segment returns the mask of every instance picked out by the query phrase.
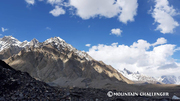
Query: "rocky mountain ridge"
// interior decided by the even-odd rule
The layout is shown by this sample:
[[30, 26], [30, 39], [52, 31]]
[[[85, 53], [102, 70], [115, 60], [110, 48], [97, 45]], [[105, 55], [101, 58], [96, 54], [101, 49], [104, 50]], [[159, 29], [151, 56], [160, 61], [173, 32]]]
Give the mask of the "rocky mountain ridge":
[[[64, 41], [64, 40], [59, 37], [50, 38], [41, 43], [42, 42], [40, 42], [36, 39], [35, 38], [29, 42], [26, 40], [22, 42], [21, 42], [17, 39], [12, 36], [5, 36], [2, 38], [0, 38], [0, 59], [6, 59], [11, 56], [18, 53], [21, 50], [26, 48], [35, 47], [42, 47], [44, 45], [51, 44], [51, 45], [56, 47], [56, 49], [60, 50], [58, 51], [63, 51], [65, 50], [72, 51], [78, 55], [79, 56], [83, 58], [87, 58], [85, 59], [90, 60], [93, 59], [86, 53], [78, 50], [69, 44]], [[7, 56], [4, 56], [3, 58], [3, 54], [7, 54]], [[16, 47], [16, 49], [13, 48]], [[11, 50], [10, 52], [8, 51]]]
[[[68, 58], [72, 56], [72, 52], [73, 54], [73, 56], [77, 56], [79, 58], [75, 58], [82, 62], [83, 61], [93, 61], [95, 60], [91, 57], [85, 52], [80, 51], [75, 48], [71, 45], [67, 43], [62, 39], [59, 37], [50, 38], [41, 43], [36, 39], [35, 38], [29, 42], [27, 41], [20, 42], [20, 41], [15, 38], [11, 36], [5, 36], [2, 38], [0, 38], [0, 59], [7, 59], [10, 57], [19, 53], [19, 56], [23, 51], [25, 52], [29, 52], [33, 50], [34, 51], [48, 45], [53, 46], [50, 48], [53, 48], [59, 52], [61, 52], [58, 54], [64, 54], [64, 56], [68, 55]], [[153, 78], [155, 77], [150, 77], [142, 74], [136, 73], [134, 73], [126, 69], [122, 70], [124, 71], [118, 70], [118, 72], [120, 72], [125, 77], [129, 79], [130, 80], [137, 82], [143, 82], [154, 83], [161, 82], [167, 84], [178, 84], [179, 80], [178, 77], [163, 76], [157, 79]], [[67, 60], [62, 60], [65, 62], [68, 60], [66, 59]], [[24, 50], [21, 52], [19, 51]], [[53, 82], [58, 82], [56, 81], [55, 81]], [[36, 75], [38, 74], [37, 72]], [[37, 68], [36, 70], [38, 70]], [[40, 77], [39, 75], [38, 77]], [[63, 79], [62, 77], [61, 79]], [[36, 48], [38, 49], [35, 49]]]
[[[122, 75], [116, 70], [112, 67], [103, 63], [102, 61], [97, 61], [90, 57], [87, 53], [80, 51], [73, 47], [69, 44], [59, 37], [56, 37], [48, 39], [47, 40], [41, 43], [34, 39], [30, 42], [24, 42], [23, 46], [21, 51], [15, 54], [8, 54], [10, 57], [4, 61], [17, 70], [20, 70], [24, 72], [28, 72], [31, 76], [37, 79], [45, 82], [51, 85], [60, 86], [66, 86], [87, 87], [97, 87], [97, 88], [109, 86], [110, 87], [115, 83], [133, 83], [133, 82], [129, 80]], [[9, 38], [16, 41], [13, 41], [13, 47], [21, 47], [22, 43], [21, 43], [14, 38], [10, 37], [7, 38]], [[9, 46], [11, 45], [7, 45], [5, 46], [10, 48], [5, 48], [5, 49], [2, 51], [7, 50], [12, 48]], [[3, 40], [7, 37], [0, 39], [0, 41], [5, 41]]]

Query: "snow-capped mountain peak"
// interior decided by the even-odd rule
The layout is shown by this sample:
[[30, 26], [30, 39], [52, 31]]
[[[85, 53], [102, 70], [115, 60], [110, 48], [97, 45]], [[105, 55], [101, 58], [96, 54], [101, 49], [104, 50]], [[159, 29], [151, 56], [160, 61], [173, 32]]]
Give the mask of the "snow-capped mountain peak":
[[72, 51], [78, 55], [79, 57], [84, 58], [87, 60], [92, 60], [92, 58], [85, 52], [80, 51], [75, 48], [71, 45], [65, 42], [65, 40], [64, 40], [59, 37], [53, 37], [55, 38], [50, 38], [45, 41], [44, 44], [50, 44], [54, 46], [57, 46], [55, 47], [59, 50], [68, 48], [67, 49], [70, 51]]
[[12, 36], [5, 36], [2, 38], [0, 39], [13, 39], [18, 40]]
[[59, 37], [56, 37], [52, 38], [52, 37], [48, 39], [44, 42], [47, 43], [52, 43], [52, 42], [56, 43], [60, 43], [65, 42], [64, 40]]
[[2, 38], [0, 38], [0, 51], [4, 50], [5, 49], [10, 47], [11, 46], [20, 46], [21, 42], [15, 38], [11, 36], [5, 36]]
[[50, 38], [45, 41], [44, 40], [44, 44], [47, 44], [56, 45], [56, 47], [59, 51], [60, 49], [60, 47], [64, 49], [64, 48], [68, 48], [68, 50], [73, 51], [71, 50], [75, 50], [75, 48], [69, 44], [64, 41], [64, 40], [59, 37], [53, 37], [55, 38]]
[[39, 43], [39, 41], [35, 38], [30, 41], [33, 43]]
[[0, 41], [7, 42], [5, 43], [10, 44], [17, 45], [21, 43], [21, 42], [15, 38], [11, 36], [5, 36], [2, 38], [0, 38]]
[[177, 77], [173, 75], [164, 75], [160, 77], [159, 80], [160, 81], [166, 84], [180, 84], [180, 76], [178, 77]]
[[122, 75], [131, 80], [134, 81], [146, 82], [153, 83], [158, 82], [156, 81], [159, 81], [154, 78], [146, 75], [141, 74], [137, 71], [138, 72], [132, 72], [129, 70], [125, 68], [122, 70], [118, 70]]

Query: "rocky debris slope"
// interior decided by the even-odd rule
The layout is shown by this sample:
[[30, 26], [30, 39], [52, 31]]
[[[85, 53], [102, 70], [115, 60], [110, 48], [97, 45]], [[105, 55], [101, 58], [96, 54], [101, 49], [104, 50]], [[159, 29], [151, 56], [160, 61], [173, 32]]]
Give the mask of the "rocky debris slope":
[[[29, 75], [28, 73], [14, 70], [14, 69], [9, 66], [4, 62], [0, 60], [0, 101], [5, 100], [9, 101], [12, 100], [56, 100], [65, 101], [72, 99], [70, 100], [77, 101], [91, 100], [98, 99], [105, 100], [104, 96], [106, 95], [101, 93], [99, 94], [94, 94], [96, 93], [92, 91], [94, 90], [83, 90], [75, 89], [72, 91], [71, 92], [69, 88], [54, 88], [50, 86], [43, 82], [36, 80]], [[89, 94], [92, 96], [88, 96], [88, 92], [93, 94]], [[99, 92], [101, 92], [100, 90]]]
[[140, 96], [134, 97], [108, 97], [107, 94], [108, 90], [104, 89], [86, 88], [55, 88], [50, 86], [43, 82], [36, 80], [29, 75], [29, 74], [25, 72], [17, 71], [16, 70], [12, 68], [4, 62], [0, 60], [0, 101], [12, 101], [26, 100], [35, 101], [33, 100], [41, 101], [39, 100], [46, 101], [48, 100], [53, 101], [51, 100], [56, 101], [136, 101], [134, 100], [143, 101], [147, 100], [152, 101], [162, 101], [171, 100], [168, 98], [158, 99], [147, 97], [138, 97]]
[[40, 81], [38, 81], [31, 77], [28, 73], [14, 70], [14, 69], [9, 66], [2, 61], [0, 61], [0, 100], [8, 100], [6, 101], [13, 100], [38, 100], [43, 99], [45, 100], [60, 99], [63, 97], [64, 93], [65, 92], [61, 92], [51, 87], [45, 83]]

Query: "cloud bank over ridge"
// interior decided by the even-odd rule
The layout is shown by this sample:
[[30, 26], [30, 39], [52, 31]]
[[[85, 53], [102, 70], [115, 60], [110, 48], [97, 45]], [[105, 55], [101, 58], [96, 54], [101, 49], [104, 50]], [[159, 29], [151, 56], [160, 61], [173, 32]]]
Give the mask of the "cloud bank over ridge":
[[[158, 38], [156, 42], [151, 44], [152, 43], [149, 43], [145, 40], [140, 39], [136, 42], [129, 46], [127, 45], [120, 45], [117, 43], [112, 43], [111, 45], [99, 44], [91, 47], [87, 53], [94, 58], [98, 60], [101, 60], [117, 69], [121, 69], [126, 68], [133, 71], [138, 71], [145, 74], [152, 76], [159, 76], [169, 74], [179, 75], [180, 69], [180, 64], [176, 62], [177, 61], [173, 58], [172, 57], [174, 53], [180, 49], [173, 44], [167, 44], [166, 41], [167, 43], [166, 39], [161, 37], [162, 38]], [[149, 49], [152, 48], [152, 50]]]

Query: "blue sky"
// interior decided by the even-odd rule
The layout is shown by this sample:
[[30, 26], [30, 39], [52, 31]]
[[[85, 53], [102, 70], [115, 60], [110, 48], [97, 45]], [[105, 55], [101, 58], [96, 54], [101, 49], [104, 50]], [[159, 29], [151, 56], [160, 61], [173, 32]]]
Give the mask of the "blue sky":
[[[11, 35], [21, 41], [27, 40], [29, 41], [35, 38], [42, 42], [51, 37], [58, 36], [79, 50], [83, 50], [89, 53], [93, 57], [98, 60], [102, 60], [106, 63], [111, 65], [116, 68], [125, 68], [131, 69], [135, 71], [140, 71], [144, 73], [149, 74], [144, 70], [152, 66], [151, 70], [157, 70], [165, 65], [173, 64], [172, 65], [177, 64], [177, 67], [169, 67], [168, 69], [164, 69], [164, 71], [169, 71], [169, 69], [172, 69], [171, 75], [180, 66], [179, 64], [180, 54], [179, 50], [180, 44], [180, 6], [179, 8], [180, 2], [179, 0], [98, 0], [44, 0], [1, 0], [0, 5], [0, 26], [2, 30], [0, 33], [1, 37]], [[159, 51], [162, 51], [162, 55], [160, 56], [159, 60], [153, 59], [157, 56], [151, 54], [158, 52], [152, 51], [156, 48], [160, 48]], [[123, 56], [115, 56], [119, 53], [124, 54], [127, 52], [132, 52], [137, 50], [137, 56], [131, 56], [127, 55]], [[137, 61], [142, 61], [140, 59], [148, 61], [154, 61], [156, 62], [149, 62], [143, 65]], [[123, 45], [128, 47], [129, 49], [125, 50], [125, 53], [121, 52], [123, 48]], [[107, 55], [105, 59], [103, 54], [102, 56], [103, 51]], [[151, 57], [150, 60], [147, 59], [146, 57]], [[159, 43], [156, 43], [158, 39], [159, 39]], [[89, 44], [89, 47], [84, 45]], [[114, 46], [111, 44], [116, 43]], [[122, 61], [120, 60], [127, 60], [128, 61]], [[118, 57], [113, 59], [112, 57]], [[157, 62], [161, 64], [155, 63]], [[173, 48], [170, 50], [168, 49]]]

